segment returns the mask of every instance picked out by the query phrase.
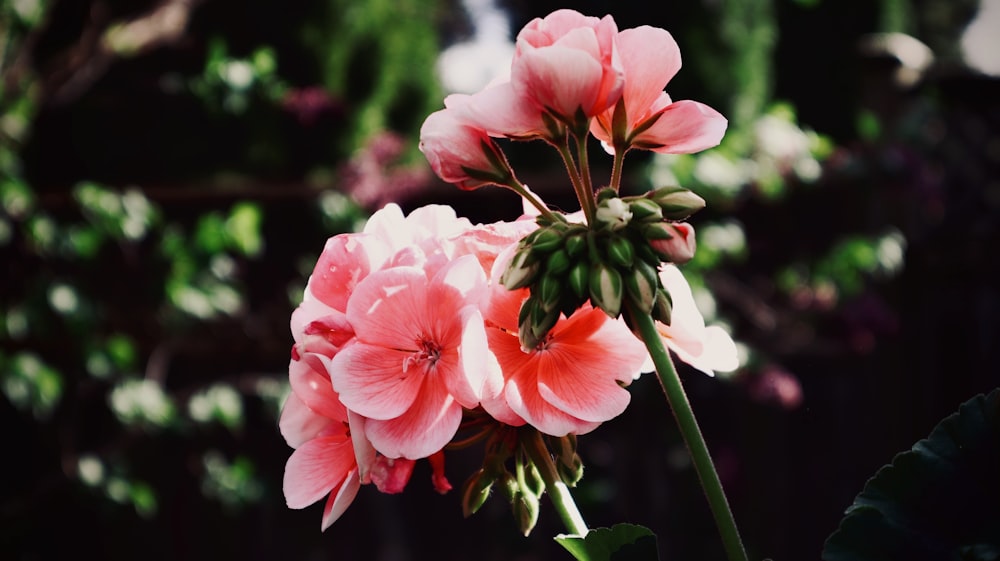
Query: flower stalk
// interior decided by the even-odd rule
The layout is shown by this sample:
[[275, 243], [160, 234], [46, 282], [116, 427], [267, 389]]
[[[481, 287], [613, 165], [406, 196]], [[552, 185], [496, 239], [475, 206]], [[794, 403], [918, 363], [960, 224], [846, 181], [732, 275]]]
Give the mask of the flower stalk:
[[529, 427], [521, 431], [521, 442], [525, 453], [538, 470], [541, 476], [552, 502], [570, 534], [585, 537], [589, 530], [575, 502], [569, 489], [559, 476], [558, 470], [552, 458], [540, 432]]
[[628, 303], [628, 311], [632, 324], [638, 331], [649, 352], [655, 366], [660, 383], [688, 449], [714, 518], [719, 529], [725, 550], [730, 561], [747, 561], [748, 557], [745, 550], [725, 493], [692, 409], [675, 368], [650, 315], [637, 310], [634, 304]]

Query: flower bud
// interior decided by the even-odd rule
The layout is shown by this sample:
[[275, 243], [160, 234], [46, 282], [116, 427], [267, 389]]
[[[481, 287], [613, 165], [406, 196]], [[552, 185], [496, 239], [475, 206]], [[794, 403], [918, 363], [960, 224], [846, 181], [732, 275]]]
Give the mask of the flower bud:
[[683, 220], [705, 207], [705, 200], [688, 189], [674, 186], [660, 188], [650, 192], [646, 195], [661, 208], [664, 218], [671, 220]]
[[573, 487], [582, 479], [584, 468], [582, 460], [577, 453], [572, 453], [568, 460], [560, 461], [557, 465], [557, 470], [561, 480], [569, 487]]
[[512, 508], [516, 523], [523, 535], [528, 536], [531, 532], [537, 522], [539, 511], [539, 501], [537, 496], [521, 491], [512, 503]]
[[487, 474], [485, 470], [481, 469], [476, 472], [464, 483], [462, 491], [462, 506], [463, 516], [467, 518], [479, 510], [488, 497], [495, 479]]
[[545, 264], [546, 274], [559, 276], [566, 272], [572, 263], [569, 255], [566, 249], [561, 248], [550, 254]]
[[539, 263], [537, 257], [533, 255], [530, 249], [520, 249], [514, 255], [500, 279], [501, 284], [509, 290], [513, 290], [525, 287], [531, 284], [534, 280], [539, 270]]
[[565, 240], [565, 248], [569, 256], [574, 258], [583, 253], [587, 246], [586, 237], [578, 234], [569, 236]]
[[626, 237], [615, 235], [610, 238], [608, 243], [607, 252], [608, 256], [612, 262], [624, 268], [631, 267], [634, 259], [635, 252], [632, 243]]
[[622, 277], [617, 270], [599, 261], [592, 266], [589, 277], [589, 290], [592, 303], [612, 318], [616, 318], [620, 315], [623, 294]]
[[663, 219], [663, 212], [659, 204], [652, 200], [645, 198], [640, 198], [629, 202], [629, 209], [633, 215], [633, 219], [643, 221], [659, 221]]
[[670, 325], [672, 313], [672, 300], [668, 292], [664, 288], [657, 291], [656, 296], [651, 314], [654, 320], [658, 321], [666, 325]]
[[538, 295], [541, 307], [547, 311], [554, 309], [558, 306], [562, 292], [562, 279], [557, 276], [547, 272], [542, 277], [538, 285]]
[[563, 234], [555, 227], [548, 227], [539, 231], [531, 242], [529, 247], [533, 252], [542, 254], [551, 252], [562, 246], [563, 242]]
[[656, 269], [644, 261], [638, 259], [632, 268], [624, 277], [626, 291], [630, 299], [642, 313], [646, 314], [650, 313], [654, 306], [658, 287], [658, 277]]
[[601, 202], [596, 209], [596, 222], [612, 230], [618, 230], [623, 228], [632, 220], [632, 214], [627, 204], [621, 198], [611, 198]]
[[581, 260], [576, 262], [570, 271], [567, 277], [569, 287], [578, 298], [584, 298], [589, 292], [589, 263], [585, 260]]
[[683, 223], [664, 223], [665, 230], [670, 233], [670, 237], [666, 239], [651, 239], [649, 245], [662, 260], [678, 264], [685, 264], [693, 258], [696, 247], [694, 228], [689, 224]]

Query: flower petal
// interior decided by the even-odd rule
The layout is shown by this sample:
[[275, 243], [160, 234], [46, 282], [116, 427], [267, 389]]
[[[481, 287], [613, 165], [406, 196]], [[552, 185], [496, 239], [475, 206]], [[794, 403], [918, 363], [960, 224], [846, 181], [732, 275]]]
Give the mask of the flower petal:
[[441, 449], [454, 437], [462, 418], [462, 408], [448, 392], [444, 385], [432, 379], [428, 379], [419, 397], [404, 414], [390, 420], [381, 420], [369, 419], [365, 426], [367, 436], [378, 451], [390, 458], [402, 457], [412, 459], [424, 458]]
[[426, 286], [428, 282], [423, 270], [412, 267], [396, 267], [373, 273], [358, 285], [348, 305], [347, 316], [354, 328], [359, 341], [369, 344], [401, 350], [417, 350], [416, 342], [425, 330], [426, 319]]
[[297, 448], [306, 442], [314, 438], [328, 428], [334, 422], [329, 418], [318, 414], [310, 408], [293, 392], [288, 395], [283, 406], [279, 420], [279, 431], [291, 448]]
[[704, 104], [693, 101], [685, 100], [668, 104], [653, 125], [635, 138], [633, 144], [659, 153], [684, 154], [696, 152], [719, 145], [729, 123], [719, 112]]
[[343, 481], [351, 470], [355, 468], [355, 458], [352, 444], [349, 438], [342, 436], [321, 436], [308, 441], [293, 452], [286, 464], [283, 480], [283, 489], [288, 508], [301, 509], [318, 501]]
[[331, 493], [325, 505], [321, 526], [321, 531], [324, 531], [332, 525], [343, 513], [346, 509], [353, 501], [360, 487], [358, 472], [356, 469], [349, 472], [344, 481], [337, 487]]
[[341, 402], [349, 409], [371, 419], [391, 419], [400, 415], [412, 405], [418, 394], [424, 378], [424, 371], [415, 368], [407, 372], [402, 371], [404, 363], [412, 356], [411, 352], [360, 343], [356, 343], [343, 350], [331, 361], [330, 372], [334, 387], [339, 394]]
[[307, 362], [292, 360], [289, 366], [289, 379], [292, 390], [308, 407], [320, 415], [339, 422], [347, 422], [347, 412], [333, 388], [327, 371], [317, 372]]
[[[603, 71], [600, 62], [586, 52], [571, 48], [556, 46], [551, 46], [526, 52], [514, 62], [512, 69], [512, 83], [516, 92], [523, 96], [530, 96], [540, 106], [549, 108], [566, 119], [571, 120], [580, 108], [590, 117], [595, 113], [592, 109], [597, 103], [601, 91]], [[595, 112], [606, 110], [605, 106], [600, 108]]]
[[675, 76], [681, 66], [681, 55], [677, 44], [669, 32], [663, 29], [647, 26], [642, 26], [624, 30], [617, 35], [617, 45], [626, 77], [623, 93], [627, 114], [630, 124], [634, 124], [643, 118], [663, 91], [668, 82]]

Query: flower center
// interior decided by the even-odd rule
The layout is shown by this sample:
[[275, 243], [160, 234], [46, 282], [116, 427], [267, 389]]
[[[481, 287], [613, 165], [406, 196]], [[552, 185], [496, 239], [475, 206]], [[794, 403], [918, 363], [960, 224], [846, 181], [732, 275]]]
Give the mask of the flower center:
[[428, 363], [425, 368], [432, 368], [440, 358], [441, 352], [441, 347], [434, 341], [426, 337], [416, 340], [418, 350], [404, 360], [402, 369], [405, 374], [408, 369], [415, 366], [419, 366], [423, 363]]

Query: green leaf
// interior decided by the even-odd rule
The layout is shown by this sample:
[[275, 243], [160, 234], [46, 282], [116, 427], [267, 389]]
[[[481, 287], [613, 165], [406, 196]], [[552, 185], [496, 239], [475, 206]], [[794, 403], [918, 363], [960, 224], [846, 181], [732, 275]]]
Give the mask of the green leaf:
[[827, 539], [822, 556], [823, 561], [846, 561], [894, 559], [921, 560], [1000, 561], [1000, 405], [1000, 387], [986, 396], [980, 395], [964, 403], [957, 412], [941, 421], [927, 438], [916, 443], [911, 450], [899, 454], [871, 478], [846, 512], [838, 529]]
[[585, 537], [564, 535], [557, 536], [555, 540], [566, 549], [579, 561], [654, 561], [659, 559], [656, 537], [648, 528], [631, 524], [617, 524], [610, 528], [598, 528], [590, 531]]

